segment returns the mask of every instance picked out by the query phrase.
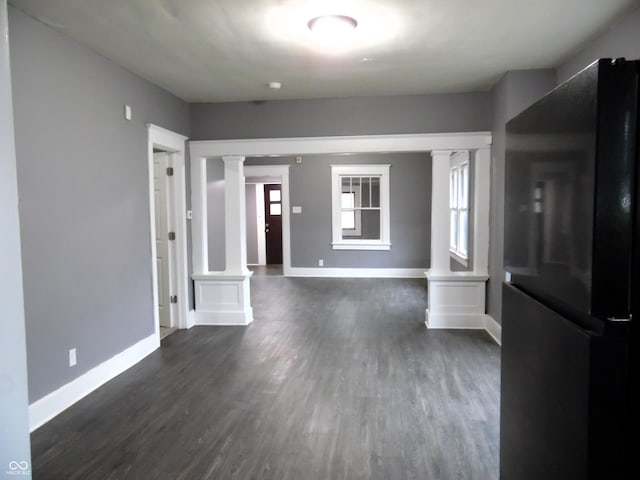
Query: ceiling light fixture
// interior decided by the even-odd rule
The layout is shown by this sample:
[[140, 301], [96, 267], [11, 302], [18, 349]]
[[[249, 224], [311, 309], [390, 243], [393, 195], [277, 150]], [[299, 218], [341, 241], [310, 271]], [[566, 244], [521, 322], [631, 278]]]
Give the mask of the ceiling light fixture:
[[353, 31], [357, 27], [358, 23], [354, 18], [344, 15], [323, 15], [311, 19], [307, 24], [308, 28], [314, 33], [323, 36], [329, 37], [337, 35], [343, 35]]

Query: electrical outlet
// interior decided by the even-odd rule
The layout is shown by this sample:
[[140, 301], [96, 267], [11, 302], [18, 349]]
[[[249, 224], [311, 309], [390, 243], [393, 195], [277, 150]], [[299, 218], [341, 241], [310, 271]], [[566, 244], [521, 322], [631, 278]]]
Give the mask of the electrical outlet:
[[77, 363], [77, 353], [76, 348], [74, 348], [69, 350], [69, 366], [72, 367], [76, 365]]
[[323, 259], [319, 259], [318, 264], [321, 267], [325, 266], [324, 265], [324, 261]]
[[127, 120], [131, 120], [132, 118], [132, 111], [130, 106], [128, 105], [124, 105], [124, 118]]

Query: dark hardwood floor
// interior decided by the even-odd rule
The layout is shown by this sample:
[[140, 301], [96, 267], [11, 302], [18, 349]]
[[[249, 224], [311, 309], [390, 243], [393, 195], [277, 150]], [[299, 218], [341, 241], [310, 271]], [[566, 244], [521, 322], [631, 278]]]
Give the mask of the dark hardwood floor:
[[69, 409], [32, 434], [33, 466], [35, 480], [164, 479], [275, 479], [279, 480], [352, 479], [467, 479], [490, 480], [498, 478], [499, 404], [499, 347], [482, 331], [428, 331], [423, 324], [426, 299], [424, 281], [393, 279], [293, 279], [282, 277], [257, 276], [251, 279], [255, 320], [249, 327], [199, 327], [175, 333], [163, 340], [162, 348]]

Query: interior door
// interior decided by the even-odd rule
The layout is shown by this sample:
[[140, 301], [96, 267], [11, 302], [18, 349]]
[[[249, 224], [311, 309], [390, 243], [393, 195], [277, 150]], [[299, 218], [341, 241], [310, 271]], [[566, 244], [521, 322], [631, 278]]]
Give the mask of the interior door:
[[266, 264], [282, 264], [282, 205], [281, 184], [264, 184], [265, 210], [265, 228], [266, 250]]
[[169, 155], [164, 152], [154, 153], [154, 197], [156, 236], [156, 251], [158, 294], [158, 302], [160, 326], [167, 327], [171, 327], [170, 296], [170, 284], [169, 247], [168, 234], [169, 230], [168, 223], [167, 191], [168, 187], [167, 176], [167, 168], [169, 164]]

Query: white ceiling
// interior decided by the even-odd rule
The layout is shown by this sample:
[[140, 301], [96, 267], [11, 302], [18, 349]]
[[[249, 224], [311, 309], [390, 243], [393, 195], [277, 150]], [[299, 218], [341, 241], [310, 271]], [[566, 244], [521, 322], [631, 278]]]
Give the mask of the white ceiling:
[[[200, 102], [438, 93], [488, 90], [507, 70], [555, 67], [627, 11], [640, 6], [640, 0], [248, 0], [9, 0], [11, 4], [187, 101]], [[346, 52], [330, 54], [318, 48], [306, 26], [308, 19], [323, 13], [339, 13], [353, 16], [359, 23], [354, 33], [354, 43]], [[282, 82], [282, 90], [275, 92], [266, 87], [269, 81]]]

